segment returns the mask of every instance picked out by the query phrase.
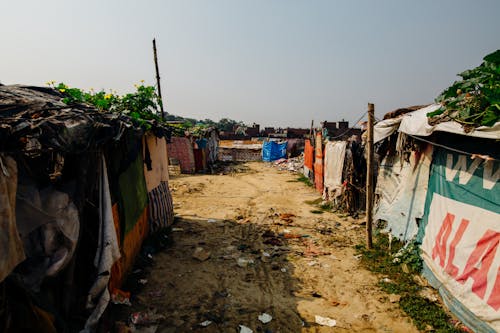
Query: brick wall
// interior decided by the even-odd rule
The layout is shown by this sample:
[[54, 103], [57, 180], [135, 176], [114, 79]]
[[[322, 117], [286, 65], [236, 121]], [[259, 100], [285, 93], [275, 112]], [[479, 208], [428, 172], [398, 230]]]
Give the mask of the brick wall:
[[169, 158], [174, 158], [179, 160], [181, 171], [184, 173], [195, 173], [195, 162], [193, 150], [192, 145], [189, 139], [184, 137], [172, 137], [171, 142], [167, 146], [168, 154]]
[[262, 161], [262, 149], [249, 149], [231, 148], [219, 147], [219, 151], [218, 158], [221, 161], [239, 161], [243, 162], [252, 161]]

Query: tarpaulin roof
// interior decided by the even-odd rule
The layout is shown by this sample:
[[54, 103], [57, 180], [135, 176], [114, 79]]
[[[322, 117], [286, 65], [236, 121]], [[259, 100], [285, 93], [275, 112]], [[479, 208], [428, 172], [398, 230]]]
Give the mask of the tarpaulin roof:
[[374, 142], [378, 142], [386, 138], [396, 131], [402, 132], [410, 135], [421, 136], [428, 136], [437, 131], [459, 134], [464, 136], [491, 139], [500, 139], [500, 121], [491, 127], [481, 126], [468, 133], [464, 131], [463, 127], [460, 123], [453, 121], [442, 122], [435, 125], [429, 125], [427, 118], [427, 114], [440, 108], [440, 104], [434, 104], [418, 110], [401, 115], [400, 117], [388, 119], [378, 122], [374, 127]]
[[[101, 112], [91, 105], [81, 103], [68, 105], [63, 102], [64, 95], [55, 89], [42, 87], [15, 85], [4, 86], [0, 84], [0, 150], [7, 151], [15, 151], [34, 152], [46, 150], [54, 150], [66, 152], [81, 152], [103, 144], [112, 140], [119, 140], [124, 132], [131, 130], [141, 134], [145, 131], [131, 118], [126, 115], [117, 113]], [[148, 121], [154, 134], [161, 137], [170, 135], [170, 129], [154, 121]]]

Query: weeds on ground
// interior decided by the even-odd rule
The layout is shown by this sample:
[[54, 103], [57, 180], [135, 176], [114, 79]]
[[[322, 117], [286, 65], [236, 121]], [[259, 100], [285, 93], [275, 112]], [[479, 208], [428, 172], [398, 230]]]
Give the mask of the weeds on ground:
[[364, 266], [373, 272], [386, 276], [387, 278], [381, 279], [378, 285], [382, 290], [390, 294], [397, 294], [401, 296], [400, 302], [400, 306], [412, 319], [414, 323], [419, 330], [428, 330], [431, 326], [434, 332], [463, 332], [451, 325], [451, 318], [440, 305], [430, 301], [417, 294], [423, 288], [415, 282], [413, 278], [414, 274], [419, 274], [422, 268], [422, 264], [419, 247], [415, 244], [411, 244], [404, 248], [401, 242], [394, 241], [390, 244], [387, 236], [381, 234], [377, 234], [374, 240], [373, 249], [367, 249], [363, 243], [355, 246], [358, 254], [362, 254], [361, 261]]
[[313, 184], [308, 177], [304, 176], [305, 175], [300, 175], [297, 179], [298, 182], [302, 182], [308, 186], [312, 187], [313, 185]]

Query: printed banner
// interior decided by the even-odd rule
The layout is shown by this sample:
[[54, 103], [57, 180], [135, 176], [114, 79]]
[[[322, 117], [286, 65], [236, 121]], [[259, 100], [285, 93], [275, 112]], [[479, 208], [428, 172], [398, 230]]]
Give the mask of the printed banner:
[[[500, 188], [497, 183], [500, 176], [499, 163], [495, 161], [485, 161], [479, 158], [475, 159], [438, 148], [434, 156], [429, 183], [423, 227], [424, 233], [422, 241], [423, 258], [434, 279], [438, 280], [458, 304], [460, 314], [469, 312], [466, 322], [474, 327], [482, 326], [481, 321], [485, 322], [492, 328], [500, 332]], [[479, 321], [476, 326], [473, 321]]]

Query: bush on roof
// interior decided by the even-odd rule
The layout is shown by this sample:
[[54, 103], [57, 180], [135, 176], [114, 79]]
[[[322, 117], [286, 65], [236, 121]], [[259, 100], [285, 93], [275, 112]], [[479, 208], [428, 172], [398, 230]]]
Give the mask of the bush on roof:
[[476, 127], [483, 126], [493, 126], [496, 122], [500, 121], [500, 49], [482, 58], [484, 62], [476, 68], [464, 71], [463, 73], [458, 74], [463, 80], [454, 82], [452, 86], [443, 91], [435, 100], [442, 105], [440, 109], [427, 114], [430, 123], [436, 123], [443, 121], [453, 120], [461, 123], [466, 131], [469, 131]]

